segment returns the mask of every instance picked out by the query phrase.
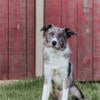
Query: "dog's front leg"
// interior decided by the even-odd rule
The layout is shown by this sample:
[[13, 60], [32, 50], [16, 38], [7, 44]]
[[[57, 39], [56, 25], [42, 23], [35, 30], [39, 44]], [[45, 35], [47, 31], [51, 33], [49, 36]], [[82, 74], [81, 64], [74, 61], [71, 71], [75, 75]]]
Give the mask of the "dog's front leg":
[[51, 90], [52, 86], [51, 87], [52, 74], [52, 70], [48, 68], [47, 64], [45, 67], [44, 65], [44, 84], [43, 89], [42, 100], [48, 100]]
[[43, 90], [42, 100], [48, 100], [50, 94], [51, 88], [51, 81], [50, 83], [48, 82], [49, 83], [44, 83]]
[[68, 100], [69, 89], [70, 88], [66, 87], [66, 81], [65, 83], [66, 79], [63, 80], [63, 85], [62, 96], [62, 100]]

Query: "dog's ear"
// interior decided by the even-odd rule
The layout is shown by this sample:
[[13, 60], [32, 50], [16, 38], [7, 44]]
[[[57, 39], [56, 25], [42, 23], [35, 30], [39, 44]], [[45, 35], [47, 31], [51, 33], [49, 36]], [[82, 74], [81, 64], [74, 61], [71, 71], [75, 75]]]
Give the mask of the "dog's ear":
[[48, 25], [46, 25], [42, 27], [40, 31], [44, 31], [44, 32], [51, 28], [53, 26], [50, 24]]
[[64, 31], [67, 37], [70, 38], [72, 34], [73, 35], [77, 35], [77, 33], [73, 31], [69, 28], [65, 28]]

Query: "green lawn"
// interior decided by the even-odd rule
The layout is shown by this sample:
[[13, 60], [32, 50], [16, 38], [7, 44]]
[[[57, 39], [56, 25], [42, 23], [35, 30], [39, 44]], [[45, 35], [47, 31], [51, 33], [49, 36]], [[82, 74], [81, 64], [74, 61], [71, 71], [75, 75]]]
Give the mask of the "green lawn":
[[[12, 84], [6, 85], [0, 85], [0, 100], [41, 100], [42, 90], [43, 81], [42, 80], [38, 78], [39, 79], [28, 80], [24, 81], [20, 81]], [[85, 95], [86, 99], [87, 100], [100, 100], [100, 84], [99, 82], [91, 83], [86, 82], [88, 83], [81, 83], [77, 82], [78, 85], [81, 89]]]

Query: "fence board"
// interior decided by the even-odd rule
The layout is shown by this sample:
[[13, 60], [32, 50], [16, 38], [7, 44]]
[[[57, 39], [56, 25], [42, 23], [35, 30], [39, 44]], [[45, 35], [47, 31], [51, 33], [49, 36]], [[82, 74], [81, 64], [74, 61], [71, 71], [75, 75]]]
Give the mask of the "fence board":
[[94, 0], [94, 5], [93, 18], [93, 69], [94, 73], [93, 71], [94, 76], [94, 80], [97, 80], [95, 81], [100, 80], [100, 1], [98, 0]]
[[78, 39], [78, 79], [81, 80], [88, 80], [88, 81], [93, 79], [93, 75], [92, 64], [93, 60], [92, 59], [92, 52], [93, 54], [92, 49], [92, 0], [90, 1], [82, 0], [78, 0], [78, 28], [79, 32]]
[[9, 0], [9, 78], [11, 79], [15, 79], [15, 78], [19, 79], [25, 77], [26, 77], [26, 59], [27, 61], [26, 56], [26, 0]]
[[60, 26], [61, 24], [61, 0], [45, 0], [45, 10], [44, 8], [45, 12], [45, 24], [54, 24]]
[[27, 76], [29, 77], [33, 77], [35, 74], [35, 37], [36, 39], [35, 34], [35, 0], [27, 0]]
[[9, 66], [8, 61], [9, 61], [8, 58], [9, 57], [8, 54], [8, 0], [1, 0], [0, 3], [0, 79], [8, 79], [8, 64]]

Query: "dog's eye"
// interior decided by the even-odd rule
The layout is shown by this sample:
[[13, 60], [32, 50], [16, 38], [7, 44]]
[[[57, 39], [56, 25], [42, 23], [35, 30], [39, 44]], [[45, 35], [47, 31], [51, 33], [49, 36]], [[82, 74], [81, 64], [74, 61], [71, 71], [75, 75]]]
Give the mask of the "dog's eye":
[[52, 36], [55, 34], [52, 32], [49, 34]]

